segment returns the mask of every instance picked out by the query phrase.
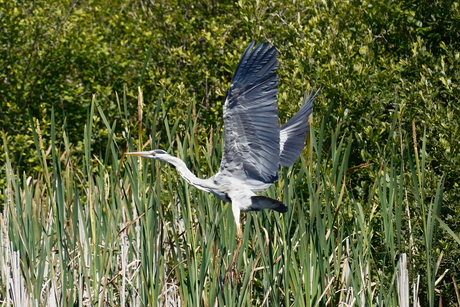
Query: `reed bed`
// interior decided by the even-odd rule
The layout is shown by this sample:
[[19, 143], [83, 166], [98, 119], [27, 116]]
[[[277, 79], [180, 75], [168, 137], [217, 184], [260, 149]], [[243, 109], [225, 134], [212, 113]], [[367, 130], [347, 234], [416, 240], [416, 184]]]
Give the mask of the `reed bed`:
[[[8, 187], [3, 191], [6, 200], [1, 218], [0, 255], [1, 278], [0, 299], [3, 306], [428, 306], [434, 306], [437, 285], [444, 276], [437, 269], [443, 253], [432, 250], [432, 242], [437, 232], [444, 231], [460, 241], [438, 217], [442, 199], [443, 183], [441, 177], [435, 195], [424, 195], [426, 153], [423, 136], [417, 143], [398, 129], [396, 115], [390, 134], [392, 141], [382, 147], [381, 160], [371, 165], [349, 165], [348, 161], [353, 142], [337, 121], [333, 134], [326, 136], [324, 121], [314, 122], [305, 152], [293, 167], [281, 169], [279, 181], [264, 193], [289, 205], [289, 211], [284, 216], [272, 211], [252, 212], [243, 216], [244, 234], [242, 246], [236, 262], [231, 265], [237, 241], [230, 205], [186, 184], [171, 166], [154, 161], [124, 156], [125, 151], [161, 148], [180, 157], [199, 177], [211, 176], [219, 167], [222, 149], [221, 130], [198, 131], [199, 106], [192, 100], [189, 105], [186, 122], [174, 117], [167, 108], [175, 101], [165, 101], [160, 97], [156, 104], [145, 110], [151, 118], [145, 119], [139, 111], [138, 127], [128, 126], [128, 98], [122, 97], [119, 102], [121, 121], [110, 121], [95, 98], [88, 112], [87, 121], [82, 137], [84, 153], [76, 152], [64, 130], [51, 123], [51, 140], [43, 140], [39, 121], [31, 119], [31, 129], [41, 166], [39, 172], [19, 173], [8, 159], [5, 169]], [[106, 132], [105, 151], [92, 152], [94, 130], [101, 123]], [[358, 188], [360, 184], [353, 175], [361, 171], [369, 172], [371, 184]], [[142, 93], [138, 94], [139, 107], [143, 109]], [[424, 265], [419, 268], [417, 259], [424, 259]]]

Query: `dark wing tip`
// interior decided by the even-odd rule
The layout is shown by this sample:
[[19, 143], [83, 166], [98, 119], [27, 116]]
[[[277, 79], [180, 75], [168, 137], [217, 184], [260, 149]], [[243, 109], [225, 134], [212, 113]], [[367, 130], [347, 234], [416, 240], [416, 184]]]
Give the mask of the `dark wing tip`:
[[260, 43], [254, 48], [255, 43], [253, 40], [243, 53], [238, 64], [232, 79], [232, 85], [236, 82], [253, 82], [256, 80], [262, 80], [277, 74], [273, 72], [278, 66], [278, 62], [277, 58], [278, 54], [275, 47], [268, 43]]

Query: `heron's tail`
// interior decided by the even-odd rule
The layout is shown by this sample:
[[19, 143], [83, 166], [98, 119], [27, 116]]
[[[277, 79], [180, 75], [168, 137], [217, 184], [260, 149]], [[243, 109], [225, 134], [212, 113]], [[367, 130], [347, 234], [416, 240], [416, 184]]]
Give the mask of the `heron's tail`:
[[261, 209], [271, 209], [278, 212], [282, 213], [286, 213], [288, 211], [288, 207], [283, 203], [275, 199], [269, 198], [270, 197], [261, 196], [255, 195], [257, 196], [252, 196], [251, 199], [252, 204], [250, 208], [246, 211], [258, 211]]

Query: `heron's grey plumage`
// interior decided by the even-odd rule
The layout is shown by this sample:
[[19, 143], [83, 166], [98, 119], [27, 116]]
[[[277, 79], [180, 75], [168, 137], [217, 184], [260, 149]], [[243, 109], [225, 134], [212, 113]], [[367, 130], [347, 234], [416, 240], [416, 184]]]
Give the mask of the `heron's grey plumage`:
[[304, 103], [298, 113], [279, 128], [278, 108], [276, 99], [278, 76], [275, 71], [278, 66], [277, 53], [275, 47], [261, 43], [254, 48], [254, 41], [244, 52], [240, 60], [227, 93], [223, 110], [224, 126], [224, 149], [219, 172], [210, 178], [206, 179], [197, 178], [186, 166], [183, 161], [166, 153], [162, 150], [156, 150], [144, 152], [133, 152], [128, 154], [165, 161], [174, 165], [184, 179], [192, 185], [202, 190], [212, 193], [223, 200], [232, 203], [232, 209], [238, 229], [238, 235], [242, 236], [239, 220], [240, 211], [248, 211], [264, 209], [270, 209], [283, 213], [289, 209], [280, 201], [263, 196], [256, 195], [254, 192], [268, 187], [278, 179], [278, 173], [280, 166], [291, 166], [302, 152], [309, 129], [308, 118], [313, 109], [313, 102], [318, 92], [314, 94], [304, 98]]
[[280, 130], [278, 122], [278, 110], [276, 100], [278, 75], [274, 72], [278, 65], [276, 49], [260, 43], [252, 52], [253, 42], [243, 54], [236, 70], [226, 97], [223, 113], [224, 121], [224, 151], [218, 176], [228, 176], [239, 179], [248, 184], [251, 182], [272, 183], [278, 179], [279, 162]]

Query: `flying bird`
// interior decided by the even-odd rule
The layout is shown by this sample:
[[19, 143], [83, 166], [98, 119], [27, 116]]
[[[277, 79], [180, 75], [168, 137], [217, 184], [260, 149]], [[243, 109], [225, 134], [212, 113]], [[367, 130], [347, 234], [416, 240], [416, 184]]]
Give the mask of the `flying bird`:
[[254, 48], [253, 41], [244, 52], [240, 60], [227, 93], [223, 109], [224, 131], [224, 147], [222, 160], [218, 173], [207, 179], [201, 179], [195, 176], [181, 159], [175, 157], [160, 149], [150, 151], [130, 152], [126, 154], [168, 162], [175, 166], [180, 175], [190, 184], [199, 189], [213, 194], [224, 201], [230, 202], [237, 228], [237, 238], [242, 239], [242, 231], [240, 221], [240, 212], [257, 211], [264, 209], [271, 209], [281, 213], [288, 212], [288, 207], [280, 201], [264, 196], [256, 195], [255, 192], [267, 188], [279, 179], [278, 172], [281, 166], [291, 166], [299, 156], [304, 148], [309, 126], [308, 118], [313, 109], [313, 102], [319, 90], [312, 95], [304, 96], [304, 102], [299, 111], [288, 121], [280, 127], [278, 115], [277, 94], [278, 75], [275, 71], [278, 66], [277, 53], [275, 47], [261, 43]]

